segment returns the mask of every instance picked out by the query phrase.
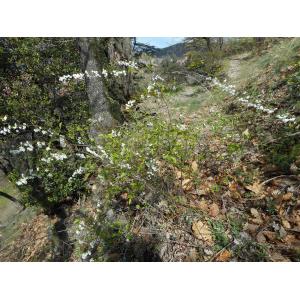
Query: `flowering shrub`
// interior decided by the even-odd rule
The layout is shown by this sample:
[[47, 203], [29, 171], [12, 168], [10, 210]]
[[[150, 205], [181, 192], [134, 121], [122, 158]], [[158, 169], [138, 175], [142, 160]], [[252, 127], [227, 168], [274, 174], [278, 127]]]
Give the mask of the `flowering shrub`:
[[101, 135], [102, 145], [95, 147], [95, 150], [87, 149], [90, 154], [101, 161], [102, 166], [100, 169], [98, 176], [105, 186], [105, 194], [106, 200], [114, 199], [122, 194], [122, 197], [130, 203], [146, 192], [148, 185], [160, 183], [164, 180], [160, 173], [160, 167], [165, 164], [178, 168], [183, 168], [187, 161], [191, 157], [196, 141], [196, 133], [188, 129], [185, 124], [172, 123], [155, 118], [149, 117], [135, 123], [134, 126], [125, 125], [113, 131], [109, 134], [105, 134]]
[[[78, 153], [67, 149], [61, 150], [57, 149], [52, 145], [55, 140], [55, 135], [51, 134], [51, 137], [49, 138], [49, 132], [35, 128], [34, 132], [41, 131], [41, 134], [48, 134], [43, 140], [37, 140], [21, 142], [17, 148], [9, 151], [13, 158], [21, 161], [25, 160], [30, 167], [22, 174], [16, 168], [10, 176], [24, 193], [23, 200], [25, 204], [32, 204], [37, 200], [44, 199], [40, 204], [48, 206], [75, 196], [80, 191], [85, 190], [85, 183], [82, 177], [84, 175], [86, 158], [83, 153]], [[32, 196], [35, 195], [38, 190], [40, 195], [36, 199]]]

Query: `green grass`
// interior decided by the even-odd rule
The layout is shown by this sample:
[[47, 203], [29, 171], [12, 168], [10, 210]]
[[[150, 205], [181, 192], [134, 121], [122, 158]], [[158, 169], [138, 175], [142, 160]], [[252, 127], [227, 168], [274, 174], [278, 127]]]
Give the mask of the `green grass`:
[[256, 79], [265, 71], [267, 67], [271, 66], [272, 71], [274, 74], [278, 74], [282, 68], [294, 62], [299, 52], [300, 46], [300, 38], [294, 38], [292, 39], [286, 39], [275, 45], [266, 53], [258, 57], [256, 56], [251, 59], [247, 61], [241, 61], [240, 68], [239, 84], [243, 85], [248, 82]]
[[177, 100], [175, 103], [175, 107], [178, 108], [183, 109], [187, 112], [192, 113], [190, 112], [195, 112], [199, 110], [202, 104], [203, 101], [204, 100], [199, 97], [195, 98], [182, 100]]
[[[0, 191], [12, 196], [16, 198], [18, 198], [19, 194], [17, 190], [13, 185], [13, 184], [8, 181], [4, 183], [4, 182], [1, 181]], [[10, 200], [7, 199], [7, 198], [0, 195], [0, 208], [3, 208], [7, 206], [7, 204]]]

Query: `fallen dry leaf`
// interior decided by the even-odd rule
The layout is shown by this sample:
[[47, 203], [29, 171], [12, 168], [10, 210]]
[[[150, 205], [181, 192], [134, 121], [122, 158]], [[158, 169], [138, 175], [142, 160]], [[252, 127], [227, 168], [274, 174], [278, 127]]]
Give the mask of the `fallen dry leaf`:
[[200, 210], [207, 212], [208, 210], [208, 206], [206, 201], [204, 200], [202, 200], [200, 201], [198, 206]]
[[185, 191], [187, 191], [191, 189], [192, 187], [192, 183], [191, 179], [184, 179], [182, 182], [182, 186]]
[[255, 208], [251, 208], [250, 211], [253, 216], [253, 217], [258, 218], [260, 218], [260, 214]]
[[282, 196], [282, 200], [287, 201], [291, 199], [293, 195], [291, 192], [290, 192], [286, 193], [286, 194]]
[[196, 161], [193, 161], [191, 165], [193, 171], [196, 172], [198, 171], [198, 165]]
[[284, 228], [288, 229], [292, 228], [291, 227], [290, 223], [286, 220], [282, 220], [282, 224]]
[[183, 177], [183, 173], [181, 171], [177, 170], [175, 171], [175, 175], [177, 179], [181, 179]]
[[202, 196], [207, 195], [207, 191], [206, 191], [203, 189], [197, 189], [196, 192], [198, 196]]
[[262, 193], [262, 185], [257, 182], [256, 182], [252, 185], [245, 186], [247, 187], [245, 188], [255, 193], [255, 194], [259, 194]]
[[213, 240], [209, 227], [201, 221], [196, 221], [198, 222], [194, 222], [192, 226], [192, 230], [195, 237], [205, 242], [210, 245], [214, 244], [213, 243]]
[[254, 233], [258, 230], [259, 226], [260, 225], [257, 225], [248, 223], [244, 226], [244, 230], [251, 232], [249, 233]]
[[250, 221], [255, 224], [260, 225], [264, 224], [263, 223], [263, 220], [260, 218], [252, 218]]
[[216, 217], [219, 213], [220, 212], [219, 208], [217, 204], [213, 203], [210, 207], [209, 214], [211, 217]]
[[272, 242], [274, 242], [277, 238], [277, 236], [275, 232], [269, 231], [264, 231], [263, 233], [266, 238]]
[[120, 197], [122, 200], [127, 200], [128, 198], [128, 194], [129, 193], [125, 192], [121, 194]]
[[216, 259], [216, 261], [222, 262], [226, 262], [229, 261], [230, 257], [231, 259], [231, 252], [228, 250], [226, 249], [220, 253]]
[[278, 252], [272, 252], [274, 253], [270, 253], [270, 256], [273, 262], [288, 262], [291, 261], [287, 258], [283, 256]]

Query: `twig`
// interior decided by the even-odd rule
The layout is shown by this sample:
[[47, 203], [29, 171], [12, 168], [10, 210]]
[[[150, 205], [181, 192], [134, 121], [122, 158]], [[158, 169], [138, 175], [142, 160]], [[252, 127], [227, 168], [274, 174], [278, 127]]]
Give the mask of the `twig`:
[[299, 177], [295, 175], [278, 175], [280, 176], [276, 176], [265, 181], [260, 184], [263, 185], [264, 185], [276, 179], [285, 177], [289, 177], [299, 180]]

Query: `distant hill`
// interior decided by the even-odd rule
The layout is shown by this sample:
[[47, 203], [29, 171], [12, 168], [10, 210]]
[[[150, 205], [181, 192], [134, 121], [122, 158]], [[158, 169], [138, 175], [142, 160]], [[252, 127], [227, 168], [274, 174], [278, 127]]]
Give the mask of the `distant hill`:
[[159, 49], [156, 49], [156, 55], [157, 57], [170, 56], [175, 56], [180, 57], [184, 55], [186, 51], [185, 44], [186, 43], [176, 43], [178, 44], [171, 45], [171, 46]]
[[175, 56], [180, 57], [184, 55], [186, 51], [185, 45], [187, 44], [183, 43], [179, 43], [163, 48], [157, 48], [157, 47], [142, 43], [135, 43], [134, 48], [134, 52], [138, 55], [145, 53], [158, 57], [169, 56]]

